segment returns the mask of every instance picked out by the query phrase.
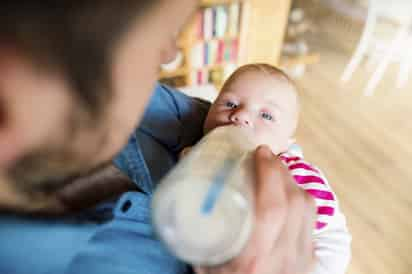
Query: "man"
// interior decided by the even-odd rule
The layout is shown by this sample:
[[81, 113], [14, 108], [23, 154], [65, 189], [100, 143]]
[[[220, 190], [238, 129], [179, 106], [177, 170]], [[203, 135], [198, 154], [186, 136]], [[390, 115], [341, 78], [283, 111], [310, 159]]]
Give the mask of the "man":
[[[118, 151], [123, 147], [141, 116], [150, 96], [162, 58], [169, 50], [170, 41], [175, 39], [182, 25], [194, 11], [197, 3], [193, 0], [121, 1], [59, 1], [2, 1], [0, 12], [0, 205], [3, 210], [20, 214], [40, 212], [52, 207], [57, 212], [66, 210], [65, 198], [76, 196], [60, 192], [65, 188], [69, 189], [77, 178], [100, 166], [107, 166]], [[0, 272], [9, 273], [135, 273], [139, 271], [147, 273], [184, 273], [192, 270], [171, 256], [155, 238], [148, 217], [151, 186], [149, 178], [132, 178], [139, 182], [137, 191], [124, 194], [114, 207], [114, 217], [95, 221], [85, 212], [83, 217], [56, 219], [47, 221], [4, 215], [1, 227], [2, 246], [0, 262]], [[264, 146], [256, 151], [256, 226], [249, 243], [237, 258], [221, 266], [210, 269], [196, 267], [197, 273], [307, 273], [313, 260], [311, 242], [311, 233], [314, 215], [314, 205], [310, 197], [296, 187], [282, 165]], [[145, 165], [136, 166], [132, 163], [146, 163], [142, 160], [130, 162], [130, 148], [140, 157], [151, 155], [138, 144], [146, 137], [147, 142], [157, 141], [152, 145], [171, 157], [178, 147], [167, 146], [174, 136], [162, 139], [164, 132], [151, 135], [153, 126], [149, 125], [149, 131], [141, 130], [133, 133], [127, 146], [114, 163], [125, 172], [132, 167], [138, 169], [144, 174]], [[151, 106], [172, 109], [177, 119], [181, 118], [179, 111], [190, 99], [177, 99], [164, 87], [157, 87], [158, 94]], [[159, 118], [153, 112], [146, 121], [156, 122]], [[21, 237], [13, 233], [15, 228], [25, 230]], [[34, 260], [39, 253], [54, 257]], [[16, 261], [22, 250], [26, 251], [24, 260]], [[183, 133], [187, 126], [183, 122], [177, 133]], [[125, 179], [112, 167], [108, 167], [120, 178]]]

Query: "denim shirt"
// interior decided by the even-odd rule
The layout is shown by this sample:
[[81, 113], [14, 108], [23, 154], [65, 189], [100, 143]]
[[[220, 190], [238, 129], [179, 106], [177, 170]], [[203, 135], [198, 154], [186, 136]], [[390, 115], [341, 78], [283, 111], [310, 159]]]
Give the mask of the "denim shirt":
[[148, 107], [138, 128], [132, 135], [127, 145], [114, 161], [115, 165], [131, 178], [143, 192], [150, 195], [153, 191], [160, 178], [164, 176], [177, 162], [178, 155], [183, 148], [194, 145], [203, 135], [203, 123], [211, 103], [195, 98], [189, 97], [165, 85], [157, 85]]
[[131, 178], [141, 190], [141, 192], [130, 192], [123, 195], [114, 209], [114, 219], [100, 228], [91, 238], [86, 247], [76, 255], [67, 272], [75, 274], [82, 273], [115, 273], [176, 274], [191, 273], [191, 268], [171, 255], [156, 237], [150, 219], [150, 201], [154, 190], [161, 177], [175, 165], [180, 151], [185, 147], [193, 145], [203, 134], [202, 126], [210, 104], [206, 102], [188, 97], [165, 86], [159, 85], [156, 89], [148, 108], [138, 129], [132, 135], [126, 147], [114, 161], [115, 165]]
[[199, 99], [194, 99], [166, 86], [157, 84], [150, 102], [139, 126], [132, 134], [126, 146], [114, 160], [114, 164], [134, 181], [141, 191], [137, 192], [129, 192], [122, 195], [113, 208], [113, 218], [109, 220], [105, 219], [108, 214], [102, 214], [101, 219], [96, 223], [96, 211], [89, 220], [86, 213], [80, 218], [60, 219], [48, 220], [30, 219], [22, 217], [0, 215], [0, 273], [17, 274], [74, 273], [102, 274], [107, 273], [177, 274], [190, 273], [191, 268], [171, 255], [155, 236], [150, 220], [150, 199], [158, 182], [176, 163], [179, 153], [184, 147], [192, 145], [203, 136], [202, 126], [210, 104]]

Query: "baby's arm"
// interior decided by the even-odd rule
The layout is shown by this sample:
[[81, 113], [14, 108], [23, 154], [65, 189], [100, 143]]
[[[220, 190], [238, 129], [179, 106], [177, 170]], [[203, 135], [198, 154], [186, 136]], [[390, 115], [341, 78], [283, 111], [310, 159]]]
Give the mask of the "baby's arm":
[[344, 216], [338, 209], [333, 217], [330, 221], [328, 225], [322, 230], [314, 233], [315, 252], [317, 259], [317, 263], [313, 272], [313, 274], [342, 274], [346, 272], [351, 256], [351, 237], [346, 226], [346, 221]]
[[349, 262], [351, 254], [351, 237], [348, 231], [345, 218], [340, 210], [337, 199], [325, 177], [319, 170], [303, 160], [302, 158], [284, 154], [281, 157], [284, 163], [288, 166], [289, 170], [299, 185], [314, 197], [318, 211], [316, 227], [314, 231], [314, 245], [317, 262], [312, 274], [342, 274], [346, 272]]

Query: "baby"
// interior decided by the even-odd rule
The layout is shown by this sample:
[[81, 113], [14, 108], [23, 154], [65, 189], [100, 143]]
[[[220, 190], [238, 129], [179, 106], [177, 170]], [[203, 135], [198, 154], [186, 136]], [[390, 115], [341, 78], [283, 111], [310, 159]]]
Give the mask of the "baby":
[[346, 227], [346, 221], [339, 209], [336, 197], [323, 174], [315, 167], [303, 160], [303, 155], [294, 143], [294, 136], [297, 126], [300, 106], [297, 89], [293, 82], [281, 70], [266, 64], [250, 64], [241, 67], [234, 72], [224, 84], [219, 95], [211, 107], [204, 123], [204, 132], [207, 133], [218, 127], [230, 125], [249, 128], [257, 143], [268, 145], [274, 154], [278, 155], [288, 169], [298, 185], [314, 197], [317, 207], [317, 220], [314, 232], [314, 245], [318, 263], [313, 273], [336, 274], [345, 272], [349, 262], [351, 237]]

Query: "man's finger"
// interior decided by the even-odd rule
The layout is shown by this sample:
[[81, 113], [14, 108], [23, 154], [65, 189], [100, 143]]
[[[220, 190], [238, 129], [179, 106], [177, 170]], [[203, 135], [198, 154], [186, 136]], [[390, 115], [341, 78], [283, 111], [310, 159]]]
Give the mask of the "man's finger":
[[256, 204], [255, 202], [256, 222], [255, 233], [261, 237], [262, 245], [266, 246], [268, 252], [270, 252], [271, 246], [276, 241], [283, 226], [287, 208], [285, 207], [286, 195], [281, 168], [282, 170], [282, 164], [267, 146], [261, 146], [256, 150], [255, 157], [255, 177], [256, 179], [255, 192]]
[[304, 199], [302, 193], [298, 192], [301, 190], [294, 191], [288, 193], [289, 197], [288, 196], [287, 207], [288, 209], [285, 223], [277, 241], [273, 243], [272, 252], [272, 256], [275, 257], [282, 258], [275, 267], [283, 273], [294, 273], [299, 268], [298, 263], [305, 259], [298, 256], [299, 251], [298, 250], [301, 246], [299, 241], [301, 237], [303, 223], [304, 219], [302, 215], [304, 212]]
[[265, 219], [268, 214], [272, 215], [271, 217], [276, 217], [279, 211], [281, 214], [284, 210], [284, 205], [286, 201], [286, 194], [284, 184], [282, 180], [282, 164], [278, 158], [274, 156], [267, 146], [260, 146], [255, 153], [255, 173], [256, 183], [255, 187], [256, 207], [256, 213]]
[[302, 228], [299, 240], [301, 244], [301, 248], [297, 248], [300, 253], [297, 255], [302, 258], [302, 263], [301, 267], [304, 269], [312, 269], [315, 262], [314, 250], [313, 237], [313, 230], [315, 229], [316, 221], [316, 205], [313, 197], [309, 195], [305, 195], [306, 201], [306, 209], [307, 207], [306, 213], [304, 217]]

